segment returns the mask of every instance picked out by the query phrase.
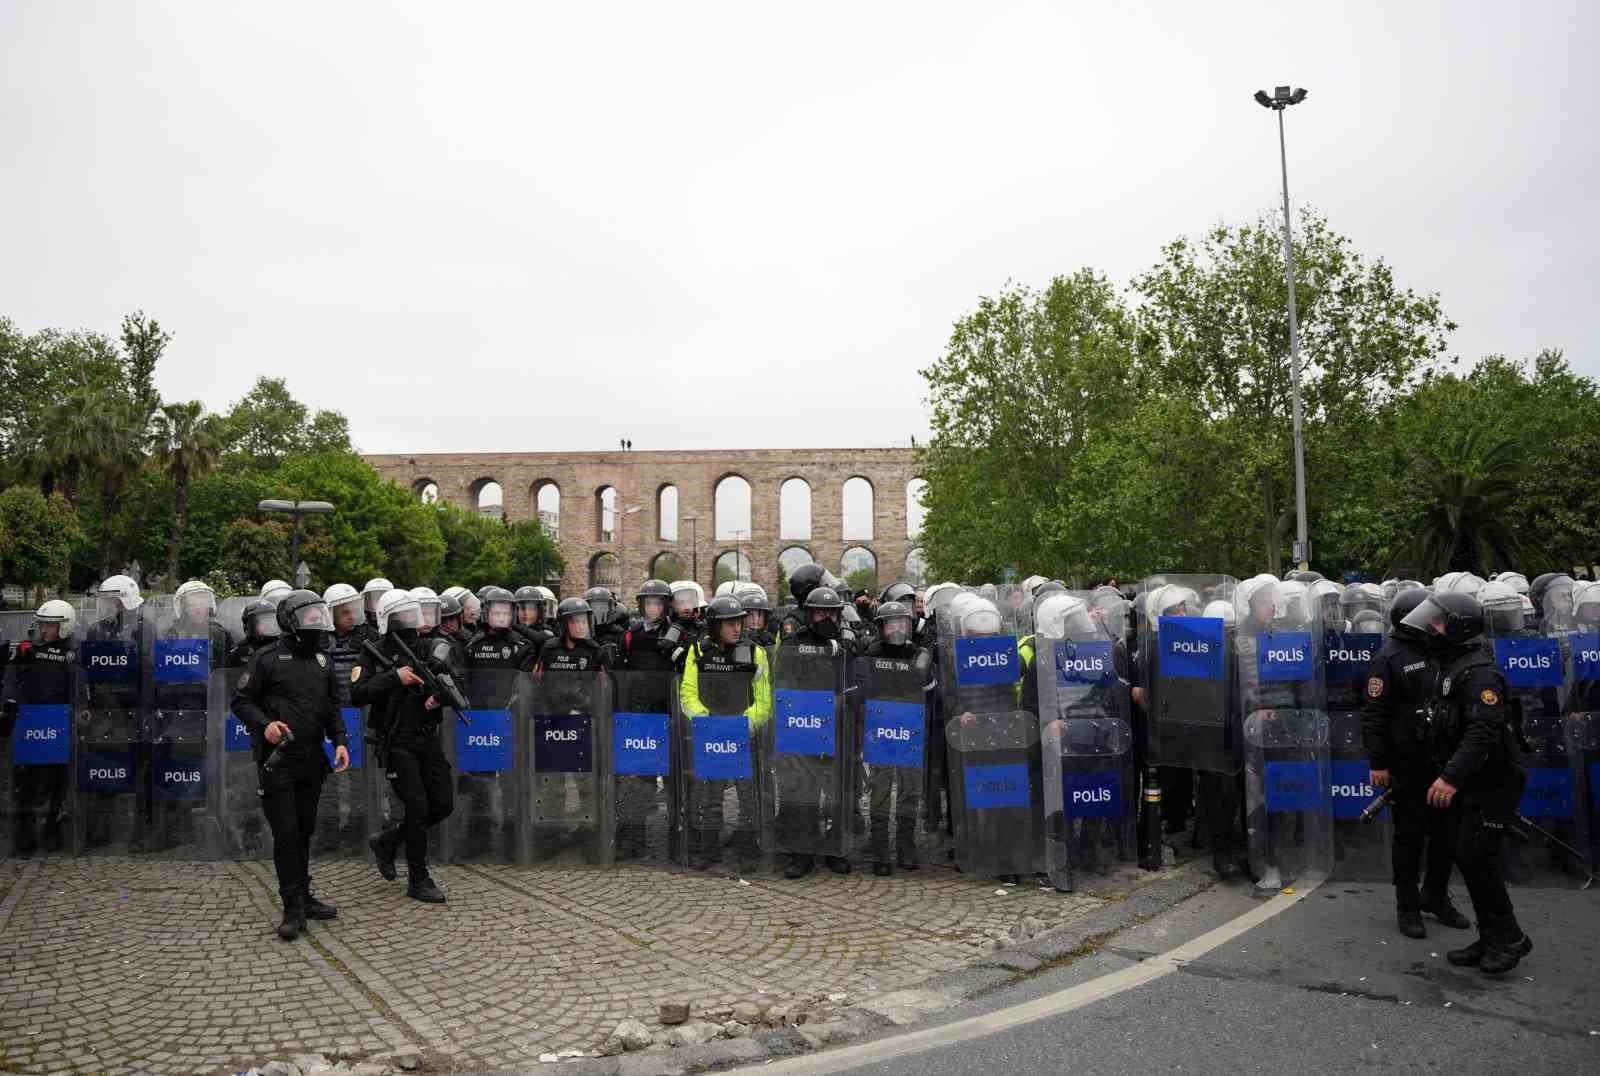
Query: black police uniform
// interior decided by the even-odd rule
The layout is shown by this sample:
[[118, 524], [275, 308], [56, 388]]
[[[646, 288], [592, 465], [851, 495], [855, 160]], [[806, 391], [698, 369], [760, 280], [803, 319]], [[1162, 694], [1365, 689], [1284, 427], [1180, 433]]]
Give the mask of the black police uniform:
[[[10, 645], [0, 640], [0, 670], [11, 659], [13, 686], [0, 708], [0, 741], [13, 736], [20, 705], [73, 705], [82, 701], [77, 670], [78, 652], [70, 637], [46, 643], [24, 640], [16, 644], [14, 656]], [[62, 847], [61, 825], [68, 782], [66, 764], [15, 764], [13, 771], [14, 820], [15, 826], [13, 849], [21, 857], [32, 853], [39, 845], [40, 833], [36, 830], [35, 809], [41, 799], [47, 801], [41, 839], [47, 852]]]
[[[348, 748], [346, 732], [341, 715], [333, 661], [319, 645], [307, 652], [291, 636], [259, 651], [241, 676], [231, 704], [234, 714], [251, 734], [263, 809], [273, 834], [273, 858], [286, 911], [293, 906], [311, 907], [315, 902], [310, 890], [309, 857], [323, 782], [329, 770], [323, 740]], [[274, 746], [267, 740], [266, 729], [274, 721], [287, 725], [294, 739]]]
[[1457, 822], [1426, 806], [1426, 791], [1438, 773], [1428, 754], [1428, 709], [1439, 669], [1421, 642], [1404, 627], [1392, 631], [1369, 666], [1362, 712], [1363, 741], [1371, 769], [1390, 771], [1394, 828], [1391, 862], [1398, 910], [1405, 913], [1436, 909], [1448, 899], [1448, 886], [1455, 855]]
[[[1491, 957], [1482, 947], [1523, 956], [1532, 947], [1518, 924], [1503, 875], [1502, 842], [1505, 824], [1517, 811], [1526, 781], [1517, 732], [1512, 723], [1505, 679], [1486, 651], [1473, 643], [1445, 661], [1432, 696], [1433, 726], [1429, 752], [1443, 779], [1458, 790], [1446, 814], [1459, 823], [1455, 856], [1474, 907], [1480, 935], [1478, 954], [1489, 971]], [[1449, 954], [1453, 963], [1474, 963], [1469, 950]]]
[[[454, 809], [452, 770], [439, 738], [444, 712], [443, 706], [427, 709], [428, 693], [423, 684], [403, 685], [395, 667], [386, 667], [365, 651], [352, 672], [351, 704], [369, 707], [368, 725], [380, 748], [378, 762], [385, 767], [390, 784], [404, 811], [403, 819], [374, 838], [372, 843], [386, 877], [393, 877], [386, 865], [402, 843], [405, 851], [410, 885], [420, 890], [430, 879], [427, 864], [428, 829], [447, 818]], [[396, 666], [404, 660], [392, 640], [384, 637], [377, 647]]]

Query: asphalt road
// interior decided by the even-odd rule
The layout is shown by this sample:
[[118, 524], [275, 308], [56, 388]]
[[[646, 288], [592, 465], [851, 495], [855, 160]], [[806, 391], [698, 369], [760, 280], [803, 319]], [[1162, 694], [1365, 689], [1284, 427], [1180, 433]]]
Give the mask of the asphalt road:
[[[1448, 964], [1443, 953], [1470, 941], [1474, 932], [1447, 930], [1430, 919], [1427, 941], [1407, 940], [1396, 932], [1389, 886], [1332, 883], [1316, 888], [1255, 926], [1237, 917], [1269, 911], [1241, 885], [1216, 886], [1166, 914], [1109, 940], [1099, 951], [894, 1035], [766, 1067], [765, 1072], [844, 1072], [889, 1076], [1087, 1071], [1095, 1073], [1206, 1072], [1337, 1072], [1394, 1068], [1527, 1074], [1600, 1072], [1600, 890], [1514, 889], [1519, 917], [1537, 947], [1518, 969], [1499, 981]], [[1074, 1008], [1008, 1027], [1002, 1026], [1054, 1000], [1109, 990], [1171, 962], [1172, 951], [1219, 928], [1223, 931], [1249, 927], [1191, 960], [1181, 951], [1174, 971]]]

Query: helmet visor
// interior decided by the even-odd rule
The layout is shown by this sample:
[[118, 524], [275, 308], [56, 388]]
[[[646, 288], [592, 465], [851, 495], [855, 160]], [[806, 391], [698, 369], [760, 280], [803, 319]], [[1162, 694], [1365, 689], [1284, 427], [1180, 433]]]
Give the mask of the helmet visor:
[[1443, 635], [1447, 621], [1447, 613], [1430, 597], [1421, 602], [1400, 622], [1404, 627], [1430, 635]]
[[400, 629], [416, 629], [420, 627], [422, 618], [422, 611], [419, 605], [405, 605], [391, 611], [386, 618], [389, 630]]
[[320, 601], [297, 607], [292, 614], [292, 621], [296, 631], [332, 631], [332, 615], [326, 603]]

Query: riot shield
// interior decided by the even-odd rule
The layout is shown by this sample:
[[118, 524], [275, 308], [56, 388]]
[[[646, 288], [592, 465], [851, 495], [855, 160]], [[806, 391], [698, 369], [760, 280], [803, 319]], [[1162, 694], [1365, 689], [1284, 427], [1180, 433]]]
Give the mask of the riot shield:
[[453, 811], [443, 826], [442, 857], [449, 862], [518, 862], [527, 841], [520, 822], [526, 816], [517, 809], [522, 800], [521, 777], [530, 771], [523, 768], [528, 712], [519, 692], [537, 682], [530, 676], [508, 667], [468, 667], [464, 676], [463, 690], [472, 708], [465, 712], [466, 722], [451, 716], [446, 738], [456, 786]]
[[79, 811], [74, 817], [74, 847], [82, 854], [125, 855], [144, 846], [138, 790], [145, 721], [142, 696], [145, 689], [146, 664], [142, 624], [136, 610], [120, 618], [91, 624], [78, 650], [80, 673], [88, 701], [79, 715], [75, 771]]
[[1147, 758], [1150, 764], [1224, 774], [1238, 774], [1242, 764], [1243, 747], [1238, 714], [1230, 699], [1231, 665], [1234, 655], [1228, 639], [1228, 627], [1224, 617], [1202, 615], [1213, 602], [1233, 603], [1235, 582], [1230, 576], [1165, 575], [1148, 579], [1144, 585], [1144, 609], [1139, 617], [1139, 680], [1145, 697]]
[[848, 851], [847, 836], [852, 820], [855, 736], [843, 704], [845, 653], [836, 643], [826, 647], [791, 640], [775, 650], [772, 667], [773, 713], [764, 738], [764, 788], [773, 823], [774, 852], [841, 857]]
[[1361, 720], [1364, 690], [1371, 664], [1384, 641], [1383, 634], [1342, 630], [1326, 630], [1323, 635], [1323, 652], [1330, 734], [1330, 800], [1334, 847], [1333, 879], [1340, 881], [1388, 882], [1392, 877], [1391, 852], [1393, 837], [1393, 812], [1386, 808], [1370, 821], [1362, 822], [1361, 815], [1381, 793], [1370, 784], [1371, 765], [1364, 744]]
[[1269, 579], [1257, 593], [1240, 584], [1235, 630], [1237, 710], [1243, 718], [1246, 747], [1246, 832], [1251, 872], [1262, 891], [1329, 877], [1333, 867], [1330, 744], [1319, 605], [1284, 597], [1290, 587]]
[[[376, 831], [371, 825], [371, 789], [367, 763], [366, 722], [367, 707], [353, 707], [350, 701], [351, 671], [361, 656], [359, 650], [336, 639], [328, 653], [333, 666], [340, 713], [347, 736], [349, 767], [344, 773], [330, 773], [324, 782], [319, 803], [318, 824], [313, 836], [312, 854], [314, 858], [331, 857], [363, 858], [370, 854], [367, 841]], [[334, 764], [334, 744], [325, 738], [323, 747], [331, 771]]]
[[[518, 694], [526, 693], [525, 824], [527, 856], [536, 862], [577, 859], [592, 865], [608, 866], [612, 863], [614, 827], [609, 774], [611, 744], [600, 735], [610, 720], [613, 686], [609, 673], [595, 670], [567, 671], [545, 669], [537, 674], [522, 674]], [[461, 733], [480, 734], [472, 728]]]
[[945, 707], [945, 734], [949, 755], [949, 790], [955, 823], [957, 860], [963, 871], [981, 876], [1020, 877], [1045, 870], [1042, 760], [1037, 717], [1019, 708], [1022, 693], [1021, 664], [1015, 635], [997, 633], [999, 618], [991, 616], [994, 607], [980, 604], [954, 605], [950, 634], [940, 633], [948, 648], [943, 656], [951, 684]]
[[1086, 594], [1049, 594], [1035, 609], [1035, 647], [1043, 781], [1046, 871], [1055, 887], [1070, 891], [1079, 875], [1103, 873], [1111, 862], [1131, 862], [1136, 856], [1137, 781], [1133, 756], [1129, 661], [1122, 640], [1113, 640], [1089, 613]]
[[0, 711], [0, 856], [25, 858], [39, 852], [58, 854], [71, 851], [71, 820], [75, 812], [74, 784], [70, 777], [75, 732], [79, 725], [82, 699], [76, 653], [70, 644], [40, 652], [34, 641], [27, 656], [18, 653], [0, 679], [0, 697], [6, 701]]
[[767, 812], [762, 794], [765, 726], [771, 721], [772, 695], [769, 657], [764, 649], [742, 642], [729, 652], [710, 651], [697, 644], [686, 657], [695, 667], [686, 669], [677, 686], [681, 767], [679, 799], [682, 806], [682, 833], [678, 843], [680, 862], [696, 870], [706, 870], [728, 861], [742, 871], [761, 870], [766, 860]]
[[881, 865], [895, 864], [904, 869], [915, 869], [924, 863], [945, 863], [945, 835], [942, 827], [930, 827], [923, 806], [926, 783], [934, 686], [931, 656], [922, 650], [916, 658], [899, 658], [886, 655], [857, 657], [852, 665], [845, 695], [858, 745], [858, 793], [853, 800], [864, 823], [854, 835], [853, 858]]
[[223, 671], [226, 705], [222, 722], [221, 741], [219, 810], [221, 835], [225, 854], [233, 859], [255, 859], [270, 858], [272, 849], [271, 835], [261, 804], [258, 775], [252, 737], [232, 709], [231, 701], [247, 668], [233, 665]]
[[1583, 629], [1569, 637], [1571, 664], [1568, 728], [1569, 758], [1574, 788], [1575, 807], [1581, 812], [1582, 824], [1588, 839], [1586, 850], [1580, 843], [1579, 848], [1586, 851], [1591, 872], [1600, 873], [1600, 812], [1600, 635], [1589, 630], [1593, 625], [1583, 624]]
[[676, 844], [681, 828], [678, 794], [678, 745], [673, 722], [675, 685], [671, 669], [617, 672], [614, 676], [615, 692], [614, 711], [601, 738], [609, 742], [611, 796], [616, 820], [614, 840], [616, 861], [670, 862], [678, 857]]
[[1537, 835], [1528, 826], [1512, 827], [1513, 838], [1503, 843], [1505, 879], [1509, 885], [1568, 886], [1587, 878], [1588, 869], [1555, 841], [1580, 849], [1588, 843], [1587, 813], [1581, 801], [1586, 776], [1573, 756], [1576, 723], [1568, 717], [1568, 666], [1574, 666], [1570, 617], [1546, 616], [1543, 630], [1507, 624], [1490, 615], [1485, 632], [1497, 666], [1507, 682], [1512, 722], [1520, 725], [1526, 748], [1522, 760], [1527, 777], [1518, 811], [1527, 822], [1545, 831], [1555, 842]]
[[223, 730], [229, 695], [225, 666], [227, 649], [221, 627], [210, 622], [196, 626], [180, 619], [148, 633], [147, 699], [139, 757], [144, 772], [139, 786], [145, 852], [180, 859], [210, 859], [222, 856], [218, 781], [223, 760], [220, 745], [214, 759], [208, 750], [215, 741], [214, 733]]

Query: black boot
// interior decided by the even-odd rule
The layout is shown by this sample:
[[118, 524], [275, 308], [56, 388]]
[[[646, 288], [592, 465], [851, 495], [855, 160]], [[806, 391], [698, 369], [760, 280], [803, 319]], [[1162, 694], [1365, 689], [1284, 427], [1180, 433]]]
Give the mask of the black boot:
[[423, 902], [435, 904], [443, 904], [447, 901], [444, 893], [438, 888], [425, 868], [420, 871], [412, 871], [409, 877], [407, 896]]
[[1438, 896], [1424, 893], [1421, 897], [1418, 911], [1434, 916], [1442, 925], [1456, 929], [1469, 929], [1472, 924], [1453, 904], [1447, 890]]
[[809, 855], [796, 854], [791, 856], [790, 860], [783, 873], [786, 879], [795, 880], [802, 878], [811, 873], [814, 869], [815, 865], [813, 857]]
[[390, 828], [371, 838], [368, 843], [375, 857], [380, 875], [387, 881], [392, 881], [397, 879], [396, 858], [400, 835], [398, 828]]
[[309, 876], [304, 880], [304, 911], [305, 917], [312, 920], [325, 921], [335, 919], [338, 913], [336, 907], [323, 903], [315, 897], [311, 888], [311, 880]]
[[1420, 906], [1416, 885], [1412, 882], [1407, 884], [1396, 884], [1397, 920], [1400, 933], [1408, 938], [1417, 939], [1426, 939], [1426, 929], [1421, 917]]
[[827, 867], [835, 874], [846, 875], [851, 873], [852, 867], [848, 859], [836, 856], [830, 856], [826, 858]]
[[279, 938], [285, 941], [294, 941], [305, 929], [305, 906], [302, 898], [299, 894], [283, 898], [283, 916], [277, 931]]
[[880, 877], [888, 877], [893, 875], [893, 867], [889, 862], [880, 860], [874, 863], [873, 868], [873, 875]]
[[1471, 944], [1461, 949], [1448, 951], [1445, 957], [1454, 966], [1475, 967], [1479, 965], [1486, 950], [1486, 939], [1481, 927], [1479, 937]]
[[1514, 969], [1523, 957], [1531, 953], [1533, 946], [1531, 939], [1523, 932], [1515, 917], [1511, 914], [1496, 918], [1485, 931], [1484, 938], [1485, 945], [1478, 966], [1482, 973], [1488, 975], [1500, 975]]

